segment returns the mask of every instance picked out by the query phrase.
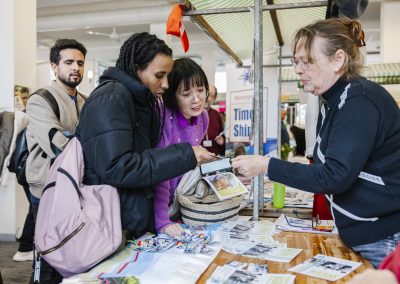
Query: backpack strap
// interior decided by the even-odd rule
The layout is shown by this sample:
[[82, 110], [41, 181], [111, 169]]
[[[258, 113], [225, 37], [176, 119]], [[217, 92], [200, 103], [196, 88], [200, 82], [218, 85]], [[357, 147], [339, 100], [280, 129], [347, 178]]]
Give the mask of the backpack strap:
[[58, 104], [56, 100], [49, 90], [42, 88], [34, 92], [30, 97], [36, 94], [40, 96], [46, 100], [48, 102], [52, 109], [58, 120], [60, 120], [60, 112]]
[[[54, 96], [51, 92], [46, 89], [42, 88], [41, 88], [37, 90], [30, 96], [37, 95], [45, 99], [52, 109], [58, 120], [60, 120], [60, 112], [58, 104]], [[54, 136], [57, 131], [58, 130], [54, 128], [49, 131], [49, 133], [50, 145], [52, 150], [55, 155], [58, 155], [61, 151], [52, 143], [51, 142]], [[47, 158], [47, 155], [44, 151], [42, 154], [43, 158]]]

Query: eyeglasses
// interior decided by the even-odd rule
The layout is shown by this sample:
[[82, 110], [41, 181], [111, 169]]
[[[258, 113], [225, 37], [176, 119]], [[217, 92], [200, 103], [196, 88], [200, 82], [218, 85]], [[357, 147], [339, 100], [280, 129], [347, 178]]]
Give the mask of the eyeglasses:
[[310, 67], [312, 63], [307, 62], [297, 58], [293, 57], [291, 58], [291, 62], [294, 68], [299, 68], [299, 67], [303, 70], [308, 70]]
[[335, 226], [333, 221], [331, 220], [320, 220], [319, 215], [315, 216], [317, 217], [312, 217], [312, 226], [314, 230], [322, 231], [327, 232], [331, 232], [333, 231]]
[[314, 227], [310, 226], [309, 221], [300, 219], [291, 219], [286, 217], [288, 216], [284, 215], [286, 221], [289, 226], [299, 228], [310, 230], [314, 229], [312, 228]]
[[294, 220], [286, 217], [286, 215], [284, 215], [285, 218], [288, 225], [292, 227], [299, 228], [306, 230], [314, 230], [326, 232], [332, 232], [334, 229], [334, 225], [333, 221], [327, 220], [320, 220], [318, 214], [317, 216], [312, 218], [311, 227], [309, 221], [305, 220], [299, 219]]
[[196, 96], [199, 100], [206, 100], [209, 95], [209, 93], [206, 89], [200, 91], [194, 92], [187, 92], [185, 91], [178, 95], [178, 99], [182, 101], [186, 101], [191, 102], [195, 101]]

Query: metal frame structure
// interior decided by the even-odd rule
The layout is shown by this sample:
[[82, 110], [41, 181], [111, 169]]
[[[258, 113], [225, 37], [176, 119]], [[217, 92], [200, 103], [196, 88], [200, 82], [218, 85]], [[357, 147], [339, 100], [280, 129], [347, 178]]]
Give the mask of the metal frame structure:
[[[243, 7], [210, 9], [196, 10], [192, 5], [189, 0], [186, 0], [185, 5], [186, 9], [182, 15], [189, 16], [196, 22], [203, 31], [216, 41], [220, 48], [235, 60], [238, 66], [242, 66], [242, 61], [213, 29], [201, 15], [254, 12], [254, 106], [254, 154], [262, 154], [263, 150], [263, 121], [260, 117], [263, 112], [263, 19], [263, 11], [270, 11], [270, 13], [278, 43], [280, 47], [279, 52], [279, 73], [281, 76], [282, 56], [282, 46], [284, 45], [276, 12], [277, 10], [305, 8], [327, 6], [328, 1], [315, 1], [300, 3], [274, 4], [272, 0], [265, 0], [267, 5], [262, 4], [263, 0], [254, 0], [254, 7]], [[263, 200], [264, 194], [264, 176], [260, 175], [254, 179], [253, 188], [253, 220], [259, 220], [259, 210], [264, 208]], [[280, 128], [280, 111], [278, 111], [279, 118], [278, 119], [278, 131]], [[279, 81], [279, 96], [280, 98], [281, 84]], [[278, 141], [280, 141], [280, 130], [278, 134]], [[279, 107], [280, 108], [280, 99], [278, 99]], [[277, 146], [280, 152], [280, 145]]]
[[[213, 29], [204, 18], [203, 15], [223, 14], [234, 13], [246, 13], [255, 11], [255, 6], [249, 7], [235, 7], [229, 8], [207, 9], [196, 10], [191, 3], [190, 0], [186, 0], [183, 16], [190, 16], [193, 21], [196, 22], [203, 31], [216, 41], [217, 45], [223, 50], [236, 62], [238, 66], [242, 66], [242, 61]], [[276, 14], [276, 10], [296, 9], [327, 6], [329, 0], [319, 1], [313, 1], [300, 3], [280, 4], [273, 4], [273, 0], [265, 0], [268, 4], [259, 7], [263, 11], [270, 11], [272, 20], [279, 45], [283, 45], [284, 44], [280, 30], [279, 23]], [[257, 23], [258, 25], [263, 23]]]

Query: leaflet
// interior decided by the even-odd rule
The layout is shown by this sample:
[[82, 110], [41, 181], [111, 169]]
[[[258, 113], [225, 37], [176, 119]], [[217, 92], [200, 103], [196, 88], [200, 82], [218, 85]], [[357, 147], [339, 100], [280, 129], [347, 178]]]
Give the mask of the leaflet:
[[255, 258], [273, 261], [280, 262], [289, 262], [297, 256], [303, 249], [287, 248], [287, 244], [281, 244], [275, 241], [270, 243], [264, 243], [249, 241], [241, 241], [234, 242], [224, 243], [222, 249], [228, 252], [245, 256]]
[[302, 249], [291, 248], [287, 248], [286, 245], [270, 245], [259, 243], [255, 243], [252, 247], [242, 253], [242, 255], [250, 257], [274, 261], [279, 262], [289, 262], [297, 256], [302, 250]]
[[226, 238], [220, 242], [226, 242], [228, 238], [236, 240], [248, 240], [266, 243], [274, 242], [272, 236], [275, 230], [275, 226], [273, 222], [267, 220], [257, 221], [251, 221], [238, 220], [234, 221], [230, 221], [223, 224], [220, 230], [224, 233]]
[[216, 194], [219, 200], [223, 200], [232, 198], [241, 195], [248, 193], [248, 190], [233, 173], [229, 172], [223, 172], [214, 175], [206, 176], [202, 177], [203, 181], [204, 179], [210, 187]]
[[362, 263], [342, 259], [318, 254], [309, 260], [303, 263], [297, 265], [289, 269], [289, 271], [300, 273], [306, 275], [315, 277], [323, 279], [330, 281], [336, 281], [343, 277], [347, 275], [359, 267]]
[[251, 263], [232, 262], [223, 266], [218, 266], [206, 283], [209, 284], [235, 284], [240, 283], [265, 284], [263, 283], [271, 284], [275, 283], [284, 284], [290, 284], [294, 283], [295, 277], [294, 275], [286, 274], [269, 274], [267, 265], [259, 265]]
[[285, 195], [285, 207], [289, 207], [308, 208], [312, 208], [313, 206], [313, 193], [306, 192], [298, 189], [286, 186]]

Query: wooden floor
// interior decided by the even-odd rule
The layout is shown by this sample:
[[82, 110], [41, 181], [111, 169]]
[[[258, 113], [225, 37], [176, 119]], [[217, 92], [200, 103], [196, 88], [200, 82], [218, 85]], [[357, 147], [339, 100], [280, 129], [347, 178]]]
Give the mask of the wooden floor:
[[[205, 283], [217, 266], [221, 266], [232, 261], [238, 261], [247, 263], [268, 264], [269, 273], [283, 273], [296, 275], [296, 284], [313, 284], [344, 283], [350, 279], [356, 274], [362, 272], [368, 268], [372, 268], [370, 262], [364, 259], [343, 244], [337, 235], [326, 235], [305, 233], [281, 232], [273, 238], [283, 243], [287, 243], [288, 247], [293, 248], [302, 248], [303, 250], [291, 263], [282, 263], [263, 260], [236, 255], [221, 251], [214, 261], [202, 275], [197, 282], [199, 284]], [[362, 265], [352, 273], [336, 282], [328, 281], [300, 274], [289, 272], [288, 269], [318, 254], [322, 254], [359, 262], [362, 262]]]

